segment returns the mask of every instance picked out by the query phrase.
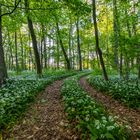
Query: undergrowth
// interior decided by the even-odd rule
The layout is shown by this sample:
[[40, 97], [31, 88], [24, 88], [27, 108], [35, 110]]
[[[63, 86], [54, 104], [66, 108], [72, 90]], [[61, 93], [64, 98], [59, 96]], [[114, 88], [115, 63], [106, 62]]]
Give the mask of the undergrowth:
[[115, 77], [110, 77], [109, 81], [106, 81], [101, 78], [102, 77], [96, 76], [96, 77], [91, 76], [90, 78], [89, 76], [88, 82], [93, 86], [100, 91], [104, 92], [110, 95], [114, 98], [118, 100], [120, 100], [124, 103], [130, 107], [135, 108], [140, 108], [140, 82], [137, 78], [133, 77], [132, 76], [129, 80], [125, 80]]
[[65, 105], [65, 111], [70, 122], [72, 122], [72, 123], [77, 130], [82, 133], [82, 139], [86, 139], [97, 140], [101, 139], [106, 140], [112, 139], [117, 140], [128, 140], [129, 138], [129, 136], [126, 130], [128, 129], [125, 127], [123, 127], [116, 123], [115, 119], [111, 116], [110, 116], [105, 112], [103, 107], [93, 100], [92, 99], [91, 97], [87, 95], [87, 93], [83, 91], [83, 89], [79, 86], [78, 79], [81, 75], [79, 76], [74, 76], [73, 78], [69, 78], [66, 80], [65, 80], [61, 90], [61, 94]]
[[[46, 88], [47, 85], [52, 83], [54, 80], [58, 80], [70, 76], [77, 74], [78, 73], [74, 71], [64, 72], [66, 71], [60, 72], [56, 71], [58, 72], [53, 71], [52, 74], [50, 73], [51, 76], [48, 77], [49, 74], [47, 74], [46, 78], [44, 77], [40, 79], [31, 76], [30, 79], [27, 75], [29, 74], [26, 74], [17, 78], [15, 77], [8, 79], [5, 84], [0, 87], [0, 131], [1, 131], [10, 127], [14, 125], [17, 120], [18, 119], [22, 116], [30, 104], [30, 103], [34, 101], [35, 97], [37, 96], [39, 92]], [[51, 75], [54, 74], [53, 76]], [[61, 72], [61, 76], [60, 74]]]

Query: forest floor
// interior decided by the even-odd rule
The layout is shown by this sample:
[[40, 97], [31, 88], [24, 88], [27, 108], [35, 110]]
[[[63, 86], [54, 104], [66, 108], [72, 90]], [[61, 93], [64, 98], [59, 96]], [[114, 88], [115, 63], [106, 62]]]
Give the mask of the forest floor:
[[63, 102], [62, 101], [60, 96], [60, 92], [61, 86], [63, 82], [64, 81], [60, 80], [53, 83], [52, 85], [48, 86], [44, 92], [38, 96], [36, 102], [30, 107], [28, 112], [25, 115], [24, 119], [15, 126], [12, 132], [10, 132], [10, 136], [7, 136], [10, 138], [6, 138], [9, 140], [13, 138], [15, 140], [73, 140], [78, 139], [78, 137], [68, 126], [68, 120], [66, 119], [66, 115], [64, 112]]
[[[10, 139], [19, 140], [77, 140], [80, 138], [79, 137], [72, 128], [69, 127], [69, 123], [67, 119], [66, 114], [64, 111], [64, 106], [60, 95], [60, 91], [63, 80], [59, 80], [48, 86], [47, 87], [44, 91], [39, 94], [37, 98], [35, 103], [31, 105], [31, 106], [25, 114], [25, 117], [20, 121], [18, 123], [12, 130], [13, 131], [8, 132], [8, 136], [3, 139], [10, 140], [12, 140]], [[110, 115], [117, 116], [118, 118], [118, 122], [122, 124], [123, 125], [129, 125], [134, 133], [134, 134], [140, 130], [140, 111], [135, 110], [131, 109], [124, 105], [120, 102], [115, 100], [110, 96], [103, 93], [99, 92], [91, 86], [90, 86], [85, 77], [82, 77], [79, 82], [82, 88], [92, 97], [98, 102], [102, 104]], [[132, 140], [136, 140], [135, 134], [132, 139]]]
[[[114, 116], [114, 115], [118, 117], [118, 119], [119, 123], [123, 124], [128, 125], [131, 127], [132, 133], [133, 131], [135, 135], [136, 132], [140, 132], [140, 111], [138, 110], [131, 109], [124, 105], [120, 102], [114, 99], [110, 96], [98, 91], [91, 86], [90, 85], [87, 81], [85, 77], [84, 77], [80, 79], [80, 84], [83, 89], [87, 92], [88, 92], [90, 96], [94, 98], [95, 100], [103, 105], [108, 113]], [[137, 139], [134, 137], [133, 135], [133, 139]]]

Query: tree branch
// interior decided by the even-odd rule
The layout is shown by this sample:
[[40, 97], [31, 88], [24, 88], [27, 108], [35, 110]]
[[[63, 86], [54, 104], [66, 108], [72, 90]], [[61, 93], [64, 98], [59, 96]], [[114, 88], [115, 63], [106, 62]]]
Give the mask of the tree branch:
[[[21, 7], [17, 6], [17, 9], [22, 10], [28, 9], [28, 10], [32, 11], [37, 10], [42, 11], [46, 11], [58, 9], [62, 9], [62, 7], [61, 6], [57, 7], [53, 7], [43, 8], [29, 8]], [[7, 5], [3, 4], [0, 4], [3, 6], [9, 8], [13, 8], [14, 6]]]
[[3, 16], [12, 14], [17, 8], [19, 4], [21, 1], [22, 0], [19, 0], [17, 4], [16, 5], [16, 1], [15, 0], [15, 5], [13, 10], [11, 12], [5, 13], [1, 15], [0, 16], [1, 18]]

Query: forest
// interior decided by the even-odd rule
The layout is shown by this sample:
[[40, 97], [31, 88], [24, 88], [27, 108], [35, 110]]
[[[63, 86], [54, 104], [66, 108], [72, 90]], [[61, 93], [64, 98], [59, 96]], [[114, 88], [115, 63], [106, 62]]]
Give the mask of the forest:
[[0, 0], [0, 140], [140, 140], [140, 0]]

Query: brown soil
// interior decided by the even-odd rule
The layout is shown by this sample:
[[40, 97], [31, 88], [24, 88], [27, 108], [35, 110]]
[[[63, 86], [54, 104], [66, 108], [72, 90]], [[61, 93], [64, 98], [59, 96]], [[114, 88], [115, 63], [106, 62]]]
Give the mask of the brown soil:
[[68, 126], [68, 121], [66, 118], [64, 111], [63, 104], [61, 100], [60, 93], [60, 89], [62, 82], [63, 81], [57, 81], [52, 84], [53, 85], [48, 86], [44, 92], [38, 97], [36, 103], [32, 105], [28, 112], [25, 115], [24, 119], [15, 126], [13, 130], [10, 134], [10, 138], [7, 140], [11, 140], [12, 138], [15, 140], [73, 140], [78, 139], [77, 137]]
[[110, 96], [109, 95], [105, 95], [105, 94], [98, 91], [88, 83], [85, 77], [84, 77], [80, 79], [80, 84], [86, 92], [88, 92], [90, 96], [94, 98], [97, 102], [101, 103], [106, 109], [108, 112], [109, 113], [113, 115], [118, 116], [118, 121], [123, 124], [126, 124], [130, 126], [132, 130], [132, 132], [139, 132], [140, 130], [140, 112], [133, 109], [131, 109], [121, 103], [122, 102], [117, 101]]

